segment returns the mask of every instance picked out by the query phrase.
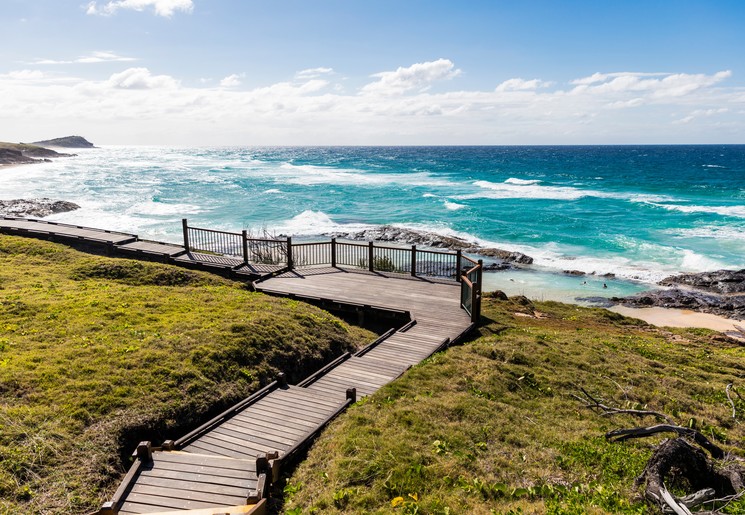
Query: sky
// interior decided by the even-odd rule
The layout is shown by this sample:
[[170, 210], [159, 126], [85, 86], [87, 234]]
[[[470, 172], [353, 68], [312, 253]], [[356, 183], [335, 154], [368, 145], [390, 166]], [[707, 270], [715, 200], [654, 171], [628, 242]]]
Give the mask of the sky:
[[31, 141], [76, 134], [102, 145], [434, 145], [636, 144], [745, 143], [745, 1], [741, 0], [450, 0], [0, 0], [0, 141]]

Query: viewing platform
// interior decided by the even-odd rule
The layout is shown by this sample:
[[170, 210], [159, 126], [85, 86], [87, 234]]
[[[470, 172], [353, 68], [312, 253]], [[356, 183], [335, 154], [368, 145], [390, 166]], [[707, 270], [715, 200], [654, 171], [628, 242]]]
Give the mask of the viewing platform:
[[358, 352], [344, 354], [295, 385], [288, 385], [283, 376], [179, 439], [163, 441], [159, 447], [143, 441], [134, 452], [134, 462], [113, 497], [95, 513], [102, 515], [151, 513], [165, 515], [263, 514], [271, 485], [302, 450], [307, 448], [325, 425], [359, 399], [373, 393], [437, 351], [461, 340], [474, 326], [480, 316], [482, 264], [458, 252], [343, 241], [293, 243], [291, 239], [251, 238], [247, 232], [235, 233], [191, 227], [183, 220], [184, 245], [140, 240], [136, 235], [28, 219], [0, 218], [0, 232], [57, 241], [114, 256], [151, 260], [206, 270], [249, 282], [256, 291], [307, 301], [328, 309], [380, 314], [390, 319], [392, 328]]

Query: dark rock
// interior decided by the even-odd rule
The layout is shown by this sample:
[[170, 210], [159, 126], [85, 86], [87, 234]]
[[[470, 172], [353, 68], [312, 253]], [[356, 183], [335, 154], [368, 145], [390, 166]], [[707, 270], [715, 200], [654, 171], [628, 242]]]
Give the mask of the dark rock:
[[595, 296], [589, 297], [576, 297], [575, 300], [579, 302], [590, 304], [594, 306], [607, 308], [611, 307], [617, 304], [617, 302], [610, 298]]
[[512, 264], [504, 262], [495, 262], [493, 263], [486, 264], [482, 267], [484, 271], [502, 271], [516, 268]]
[[563, 273], [568, 275], [577, 276], [582, 276], [586, 275], [585, 272], [584, 272], [577, 270], [564, 270]]
[[7, 165], [26, 164], [31, 163], [38, 162], [38, 160], [22, 155], [24, 154], [19, 150], [12, 149], [6, 148], [0, 148], [0, 165]]
[[510, 263], [529, 264], [533, 263], [533, 258], [522, 253], [493, 248], [485, 248], [461, 238], [441, 235], [434, 233], [394, 227], [386, 225], [357, 232], [341, 232], [329, 233], [325, 235], [353, 240], [393, 242], [435, 248], [458, 250], [467, 253], [477, 254], [485, 257], [496, 258]]
[[48, 216], [54, 214], [72, 211], [80, 208], [80, 206], [71, 202], [57, 200], [53, 200], [48, 198], [39, 198], [37, 199], [19, 199], [4, 201], [0, 199], [0, 215], [6, 216], [29, 217], [39, 218]]
[[494, 290], [496, 291], [486, 292], [484, 295], [485, 297], [504, 301], [508, 300], [508, 297], [503, 291], [499, 290]]
[[532, 308], [533, 306], [532, 302], [526, 297], [522, 295], [517, 295], [519, 296], [515, 296], [511, 297], [511, 300], [516, 303], [520, 305], [530, 307]]
[[737, 319], [745, 319], [745, 295], [721, 295], [713, 293], [673, 288], [673, 289], [643, 292], [634, 296], [620, 299], [616, 299], [624, 305], [632, 307], [646, 307], [655, 306], [668, 308], [687, 309]]
[[729, 270], [720, 270], [716, 271], [691, 274], [685, 274], [669, 277], [662, 280], [659, 284], [666, 286], [684, 285], [701, 290], [721, 294], [745, 293], [745, 269], [737, 271]]
[[68, 137], [55, 138], [55, 139], [39, 141], [34, 143], [35, 145], [44, 146], [49, 146], [67, 148], [94, 148], [94, 145], [81, 136], [66, 136]]

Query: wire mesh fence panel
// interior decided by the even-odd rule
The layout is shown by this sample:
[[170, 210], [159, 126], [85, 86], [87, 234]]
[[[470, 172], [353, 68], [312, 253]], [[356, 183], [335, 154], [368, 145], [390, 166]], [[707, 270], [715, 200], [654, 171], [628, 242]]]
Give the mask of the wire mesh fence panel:
[[423, 276], [443, 278], [451, 278], [456, 279], [460, 272], [458, 269], [458, 255], [455, 253], [448, 253], [436, 251], [421, 250], [417, 250], [416, 263], [416, 275]]
[[337, 242], [336, 245], [336, 263], [339, 265], [366, 268], [368, 267], [369, 251], [369, 246], [364, 244], [347, 243]]
[[239, 233], [234, 233], [189, 227], [188, 232], [189, 250], [193, 251], [210, 253], [228, 256], [243, 257], [243, 236]]
[[332, 242], [313, 242], [311, 243], [294, 243], [292, 247], [293, 260], [294, 266], [300, 267], [304, 266], [325, 265], [330, 265], [332, 262]]

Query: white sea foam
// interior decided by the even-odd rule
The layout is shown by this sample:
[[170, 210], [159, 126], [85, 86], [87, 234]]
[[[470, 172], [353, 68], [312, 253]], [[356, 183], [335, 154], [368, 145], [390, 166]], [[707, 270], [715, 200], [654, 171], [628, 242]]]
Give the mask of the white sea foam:
[[657, 202], [650, 202], [651, 205], [672, 211], [677, 211], [685, 213], [704, 213], [715, 214], [723, 216], [730, 216], [734, 217], [745, 218], [745, 205], [727, 206], [707, 206], [695, 205], [673, 204], [664, 204]]
[[725, 166], [710, 164], [705, 164], [701, 166], [707, 168], [726, 168]]
[[263, 193], [268, 194], [277, 194], [281, 193], [281, 191], [280, 189], [272, 188], [273, 189], [268, 189], [263, 192]]
[[318, 185], [323, 184], [344, 185], [381, 186], [393, 184], [405, 184], [413, 186], [454, 186], [452, 182], [434, 177], [428, 172], [419, 172], [402, 174], [390, 173], [372, 173], [357, 169], [348, 169], [311, 165], [294, 165], [290, 163], [284, 163], [274, 172], [275, 180], [280, 183], [303, 185]]
[[509, 178], [503, 182], [506, 184], [525, 185], [537, 184], [543, 181], [535, 179], [534, 180], [530, 180], [515, 178]]
[[517, 199], [521, 198], [532, 199], [565, 200], [576, 200], [588, 196], [605, 198], [613, 196], [603, 192], [591, 190], [586, 190], [565, 186], [550, 186], [540, 185], [536, 182], [522, 183], [507, 182], [497, 183], [489, 181], [479, 180], [472, 184], [484, 190], [477, 193], [462, 195], [455, 198], [462, 199], [483, 198], [500, 199]]
[[327, 233], [340, 232], [358, 232], [376, 227], [371, 224], [341, 224], [336, 222], [327, 214], [321, 211], [306, 210], [290, 219], [279, 223], [273, 226], [271, 230], [280, 233], [297, 236], [316, 236]]
[[745, 227], [717, 226], [704, 226], [692, 228], [674, 228], [663, 231], [675, 237], [711, 239], [731, 241], [745, 241]]
[[436, 198], [437, 196], [437, 195], [430, 193], [426, 193], [421, 196], [424, 198]]
[[174, 204], [150, 201], [146, 201], [135, 204], [125, 210], [125, 213], [129, 215], [143, 215], [166, 216], [172, 216], [176, 215], [181, 216], [189, 214], [197, 214], [203, 212], [203, 209], [196, 205], [192, 204], [175, 203]]
[[447, 209], [453, 211], [459, 210], [464, 208], [468, 206], [465, 205], [452, 202], [445, 200], [443, 203], [446, 208]]

